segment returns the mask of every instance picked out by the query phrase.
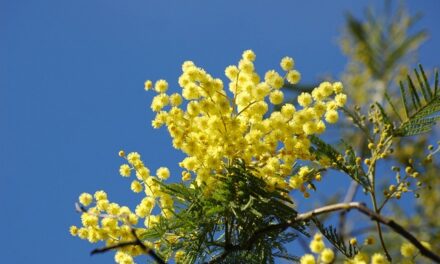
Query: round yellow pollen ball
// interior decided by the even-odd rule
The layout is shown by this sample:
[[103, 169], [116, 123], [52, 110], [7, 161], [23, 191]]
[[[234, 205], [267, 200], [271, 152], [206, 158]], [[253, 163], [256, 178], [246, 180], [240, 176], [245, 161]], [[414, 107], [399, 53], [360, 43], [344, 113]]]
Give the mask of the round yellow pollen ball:
[[164, 167], [160, 167], [157, 171], [156, 173], [157, 177], [163, 180], [165, 180], [169, 178], [170, 174], [170, 172], [168, 168]]
[[326, 264], [332, 263], [334, 259], [334, 253], [331, 249], [327, 248], [325, 248], [321, 253], [321, 261]]
[[272, 92], [271, 92], [269, 98], [271, 103], [275, 105], [281, 104], [282, 103], [284, 99], [284, 95], [281, 91], [277, 90], [276, 90]]
[[314, 256], [310, 254], [305, 254], [307, 255], [302, 256], [300, 260], [300, 264], [315, 264], [316, 262]]

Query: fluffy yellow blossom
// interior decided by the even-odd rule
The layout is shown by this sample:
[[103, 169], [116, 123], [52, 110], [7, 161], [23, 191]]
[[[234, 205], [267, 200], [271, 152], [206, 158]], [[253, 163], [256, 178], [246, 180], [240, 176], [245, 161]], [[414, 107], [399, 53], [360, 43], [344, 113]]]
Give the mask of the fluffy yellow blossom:
[[155, 88], [154, 86], [155, 91], [159, 93], [163, 93], [167, 91], [168, 87], [168, 85], [167, 81], [163, 80], [158, 80], [155, 84]]
[[305, 107], [309, 106], [312, 102], [312, 96], [308, 93], [302, 92], [304, 93], [301, 93], [298, 97], [298, 101], [299, 105]]
[[160, 167], [157, 171], [156, 173], [157, 177], [163, 180], [165, 180], [169, 178], [170, 174], [170, 172], [168, 168], [164, 167]]
[[138, 168], [136, 171], [136, 175], [137, 179], [141, 180], [142, 181], [147, 179], [150, 175], [150, 170], [146, 167], [143, 166], [143, 167]]
[[354, 257], [352, 262], [348, 262], [350, 263], [357, 264], [368, 264], [369, 260], [369, 255], [364, 252], [358, 252]]
[[270, 98], [270, 102], [275, 105], [281, 104], [282, 103], [284, 99], [284, 95], [283, 92], [279, 91], [280, 90], [276, 90], [272, 92], [271, 91]]
[[242, 71], [246, 73], [252, 73], [254, 69], [254, 66], [252, 62], [248, 60], [240, 60], [239, 65], [238, 67], [240, 71]]
[[343, 90], [343, 84], [340, 82], [336, 82], [334, 83], [333, 84], [333, 89], [336, 94], [338, 94], [342, 92]]
[[154, 112], [158, 112], [162, 110], [163, 108], [169, 104], [169, 97], [165, 94], [161, 93], [153, 98], [153, 100], [151, 104], [151, 108]]
[[321, 252], [324, 248], [325, 246], [323, 242], [324, 241], [319, 241], [313, 240], [310, 244], [310, 248], [312, 252], [317, 253]]
[[175, 94], [172, 94], [169, 98], [171, 106], [177, 107], [178, 106], [183, 103], [181, 102], [183, 101], [181, 95], [177, 93], [173, 93]]
[[285, 71], [287, 71], [291, 70], [294, 66], [294, 60], [290, 57], [285, 57], [281, 60], [280, 64], [281, 68]]
[[335, 256], [333, 250], [329, 249], [330, 248], [326, 248], [321, 251], [320, 258], [323, 263], [328, 264], [333, 262]]
[[296, 84], [300, 81], [301, 77], [301, 75], [298, 71], [294, 70], [292, 70], [288, 72], [286, 77], [287, 81], [291, 84]]
[[139, 181], [135, 180], [133, 181], [132, 181], [131, 185], [131, 189], [133, 192], [138, 193], [142, 191], [143, 190], [143, 186], [142, 185]]
[[371, 259], [371, 264], [385, 264], [389, 263], [386, 258], [386, 257], [379, 253], [375, 253], [375, 255], [374, 253]]
[[300, 264], [314, 264], [316, 263], [315, 258], [314, 256], [310, 254], [307, 254], [303, 256], [300, 259]]
[[284, 117], [289, 119], [292, 118], [296, 110], [294, 105], [288, 103], [282, 106], [284, 107], [281, 108], [281, 112]]
[[192, 67], [194, 67], [194, 62], [190, 61], [185, 61], [182, 65], [182, 71], [185, 71]]
[[256, 57], [255, 53], [251, 50], [247, 50], [243, 52], [242, 57], [243, 59], [251, 61], [255, 61]]
[[267, 71], [264, 78], [266, 83], [270, 85], [272, 87], [276, 89], [281, 88], [283, 84], [283, 79], [276, 71], [272, 70], [268, 71]]
[[417, 252], [417, 250], [412, 244], [408, 243], [403, 243], [401, 246], [400, 251], [402, 255], [402, 256], [406, 257], [410, 257], [414, 256]]
[[327, 97], [333, 93], [334, 91], [333, 85], [329, 82], [322, 82], [318, 87], [318, 88], [324, 97]]
[[103, 211], [107, 210], [109, 203], [109, 201], [107, 200], [98, 200], [97, 203], [97, 207], [99, 210], [103, 210]]
[[231, 81], [235, 81], [236, 77], [237, 78], [239, 71], [238, 67], [234, 66], [228, 66], [225, 70], [225, 74]]
[[71, 226], [69, 230], [71, 235], [73, 236], [77, 236], [78, 234], [78, 227], [74, 226]]
[[339, 118], [338, 113], [337, 111], [333, 110], [329, 110], [325, 115], [325, 119], [328, 123], [332, 124], [337, 122]]
[[98, 217], [94, 215], [86, 213], [82, 213], [81, 218], [81, 219], [83, 226], [87, 227], [90, 226], [95, 226], [98, 222]]
[[118, 215], [120, 210], [120, 206], [118, 204], [114, 203], [110, 203], [107, 207], [106, 212], [107, 212], [112, 215]]
[[349, 241], [349, 242], [351, 245], [356, 246], [357, 244], [357, 239], [355, 238], [351, 238]]
[[314, 253], [320, 253], [325, 247], [324, 241], [322, 239], [322, 235], [317, 233], [318, 234], [315, 234], [314, 238], [311, 242], [309, 246], [311, 251]]
[[78, 230], [78, 237], [80, 237], [82, 239], [87, 239], [88, 235], [88, 229], [86, 228], [81, 228], [79, 229]]
[[153, 84], [151, 80], [147, 80], [146, 82], [145, 80], [144, 87], [144, 88], [146, 91], [150, 90], [153, 86]]
[[326, 128], [325, 123], [321, 120], [319, 121], [318, 122], [316, 126], [316, 133], [319, 134], [323, 133], [324, 132]]
[[129, 163], [133, 165], [139, 161], [140, 161], [140, 154], [136, 152], [130, 152], [127, 156], [127, 160]]
[[115, 255], [115, 257], [114, 258], [116, 263], [123, 264], [133, 264], [134, 262], [132, 256], [128, 254], [121, 251], [118, 251]]
[[311, 135], [316, 133], [317, 131], [317, 126], [316, 122], [310, 121], [308, 122], [306, 122], [303, 126], [303, 130], [306, 135]]
[[344, 106], [347, 100], [347, 95], [343, 94], [337, 94], [335, 97], [335, 101], [338, 106], [340, 107]]
[[91, 194], [87, 193], [82, 193], [79, 197], [79, 201], [82, 205], [87, 206], [89, 206], [93, 200], [93, 196]]
[[105, 191], [101, 190], [100, 191], [96, 191], [94, 194], [94, 197], [96, 201], [105, 200], [107, 200], [107, 193]]
[[127, 164], [123, 164], [122, 166], [121, 164], [119, 171], [121, 176], [125, 177], [129, 177], [131, 174], [131, 169], [129, 165]]

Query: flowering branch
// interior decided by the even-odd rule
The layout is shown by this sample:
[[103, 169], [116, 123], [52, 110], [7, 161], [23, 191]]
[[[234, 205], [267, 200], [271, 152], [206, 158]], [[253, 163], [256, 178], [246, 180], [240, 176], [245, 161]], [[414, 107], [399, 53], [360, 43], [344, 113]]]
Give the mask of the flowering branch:
[[161, 264], [165, 264], [166, 262], [156, 254], [154, 250], [145, 246], [136, 234], [135, 229], [131, 229], [133, 237], [134, 235], [135, 240], [126, 242], [119, 243], [115, 245], [101, 248], [94, 249], [91, 253], [91, 255], [102, 253], [104, 253], [111, 250], [121, 248], [127, 246], [139, 246], [146, 254], [151, 256], [157, 263]]
[[[157, 263], [161, 264], [165, 264], [166, 262], [160, 257], [156, 254], [154, 250], [145, 246], [139, 238], [136, 233], [136, 228], [131, 228], [132, 235], [136, 239], [132, 241], [122, 242], [115, 245], [95, 249], [90, 253], [91, 255], [108, 252], [110, 250], [122, 248], [128, 246], [139, 246], [144, 252], [152, 257]], [[87, 210], [87, 209], [77, 203], [75, 203], [75, 208], [77, 212], [90, 214]], [[99, 214], [96, 216], [101, 217], [114, 217], [114, 216], [106, 214]]]
[[258, 239], [260, 237], [267, 233], [274, 231], [282, 231], [296, 223], [309, 220], [318, 215], [330, 213], [338, 211], [348, 211], [352, 209], [355, 209], [368, 216], [373, 220], [389, 227], [394, 231], [404, 237], [420, 251], [420, 254], [440, 264], [440, 256], [436, 254], [421, 244], [421, 242], [399, 224], [392, 220], [374, 212], [368, 208], [363, 203], [357, 202], [351, 202], [349, 203], [339, 203], [325, 206], [300, 214], [299, 214], [290, 221], [274, 225], [270, 225], [262, 229], [258, 230], [244, 243], [240, 245], [235, 245], [225, 248], [224, 252], [209, 262], [210, 264], [217, 263], [226, 258], [229, 253], [240, 250], [249, 250]]
[[381, 215], [374, 212], [366, 207], [363, 203], [355, 202], [351, 202], [349, 203], [340, 203], [326, 206], [301, 214], [294, 218], [294, 221], [304, 221], [309, 219], [317, 215], [338, 211], [345, 210], [355, 209], [364, 214], [368, 216], [372, 219], [391, 228], [391, 229], [405, 238], [415, 246], [420, 252], [424, 256], [440, 264], [440, 256], [439, 256], [421, 244], [422, 243], [410, 233], [403, 227], [394, 221]]

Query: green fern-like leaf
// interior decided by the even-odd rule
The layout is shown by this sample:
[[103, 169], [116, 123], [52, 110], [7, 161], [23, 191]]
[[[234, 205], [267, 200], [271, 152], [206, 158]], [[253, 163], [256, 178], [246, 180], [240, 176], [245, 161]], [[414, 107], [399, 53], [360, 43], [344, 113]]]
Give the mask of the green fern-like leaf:
[[[419, 70], [414, 69], [415, 78], [408, 75], [406, 83], [401, 82], [400, 86], [402, 101], [405, 111], [405, 117], [400, 119], [404, 120], [400, 125], [397, 130], [394, 131], [394, 135], [399, 137], [417, 135], [423, 133], [429, 132], [435, 124], [440, 118], [439, 114], [440, 110], [440, 96], [438, 86], [438, 71], [435, 72], [435, 80], [433, 86], [429, 84], [427, 77], [422, 66], [419, 64]], [[389, 102], [394, 109], [396, 107]]]
[[409, 29], [414, 23], [420, 19], [420, 15], [410, 16], [404, 10], [402, 5], [396, 11], [394, 15], [390, 13], [385, 14], [389, 19], [384, 21], [381, 16], [376, 15], [376, 12], [370, 9], [366, 10], [366, 21], [357, 20], [353, 15], [347, 15], [347, 29], [353, 39], [357, 45], [362, 47], [363, 59], [363, 63], [369, 70], [375, 79], [382, 79], [390, 74], [396, 67], [406, 56], [423, 42], [427, 37], [427, 32], [423, 30], [412, 33]]
[[368, 179], [365, 175], [361, 166], [357, 166], [355, 161], [356, 157], [353, 148], [346, 143], [343, 142], [345, 146], [348, 155], [346, 160], [344, 161], [340, 159], [343, 155], [337, 151], [334, 147], [315, 136], [311, 136], [310, 139], [314, 146], [313, 152], [327, 157], [336, 165], [336, 168], [344, 172], [361, 185], [364, 189], [369, 190], [371, 189], [370, 183]]
[[326, 227], [316, 218], [312, 218], [312, 220], [320, 231], [335, 248], [348, 258], [353, 258], [358, 252], [358, 251], [357, 247], [351, 244], [346, 245], [342, 237], [333, 226]]
[[386, 124], [391, 126], [392, 129], [393, 127], [393, 125], [391, 119], [386, 113], [386, 112], [382, 106], [378, 103], [376, 103], [376, 105], [378, 108], [384, 122]]

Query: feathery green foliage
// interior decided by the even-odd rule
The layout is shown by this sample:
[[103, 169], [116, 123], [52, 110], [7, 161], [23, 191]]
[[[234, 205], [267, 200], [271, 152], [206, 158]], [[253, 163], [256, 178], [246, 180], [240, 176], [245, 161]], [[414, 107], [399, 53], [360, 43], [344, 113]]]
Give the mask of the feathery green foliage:
[[[435, 71], [435, 77], [434, 84], [430, 85], [427, 77], [422, 65], [419, 65], [419, 70], [415, 69], [414, 72], [415, 78], [408, 75], [406, 82], [400, 82], [400, 88], [402, 101], [405, 111], [405, 117], [398, 116], [400, 120], [404, 120], [394, 132], [394, 136], [411, 136], [416, 135], [430, 131], [435, 123], [440, 119], [439, 113], [440, 109], [440, 95], [438, 91], [438, 71]], [[394, 108], [398, 108], [389, 100], [388, 103]]]
[[343, 158], [342, 154], [332, 146], [328, 144], [321, 139], [312, 135], [310, 138], [314, 146], [312, 149], [313, 152], [317, 153], [318, 156], [328, 157], [333, 164], [335, 168], [343, 172], [344, 172], [361, 185], [364, 189], [369, 190], [371, 189], [371, 185], [362, 167], [357, 165], [355, 161], [356, 157], [353, 148], [346, 143], [342, 144], [345, 146], [346, 158]]
[[351, 258], [355, 256], [358, 252], [359, 251], [356, 246], [353, 245], [349, 243], [347, 247], [342, 236], [337, 231], [333, 226], [325, 227], [315, 216], [312, 220], [318, 229], [328, 240], [335, 248], [345, 256], [349, 258]]
[[381, 79], [385, 76], [390, 75], [398, 63], [402, 59], [423, 41], [427, 38], [427, 32], [423, 30], [409, 35], [405, 35], [410, 27], [421, 18], [420, 14], [409, 17], [401, 6], [393, 15], [387, 13], [387, 17], [377, 17], [371, 9], [367, 9], [366, 16], [366, 21], [361, 21], [350, 15], [347, 15], [347, 24], [350, 35], [354, 37], [360, 47], [362, 47], [362, 56], [367, 67], [371, 72], [372, 76], [377, 79]]
[[[290, 255], [284, 245], [296, 239], [298, 232], [308, 235], [305, 230], [305, 223], [292, 223], [280, 228], [277, 226], [287, 223], [297, 215], [291, 199], [280, 189], [268, 191], [263, 180], [256, 177], [252, 174], [252, 169], [241, 160], [237, 161], [227, 169], [225, 174], [216, 176], [221, 184], [217, 186], [209, 195], [204, 195], [203, 191], [207, 189], [198, 187], [190, 188], [183, 184], [162, 184], [163, 191], [175, 197], [175, 205], [178, 209], [174, 218], [162, 221], [159, 225], [150, 228], [139, 237], [144, 240], [160, 239], [166, 246], [158, 253], [165, 256], [180, 249], [186, 251], [185, 263], [192, 263], [196, 261], [213, 261], [217, 263], [274, 263], [275, 258], [282, 258], [290, 260], [297, 260], [296, 256]], [[169, 234], [179, 234], [180, 238], [177, 242], [166, 241]]]

